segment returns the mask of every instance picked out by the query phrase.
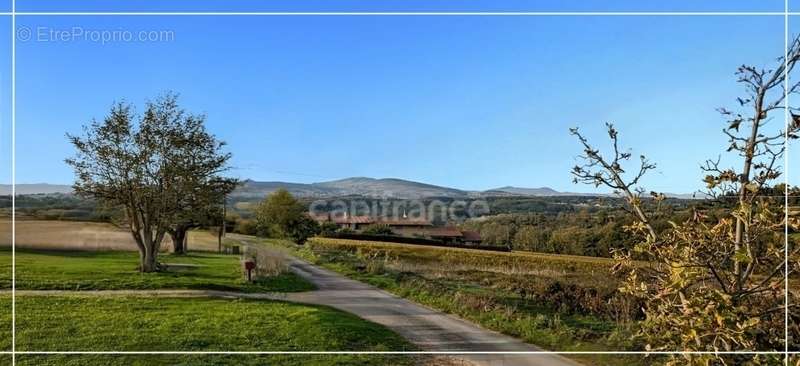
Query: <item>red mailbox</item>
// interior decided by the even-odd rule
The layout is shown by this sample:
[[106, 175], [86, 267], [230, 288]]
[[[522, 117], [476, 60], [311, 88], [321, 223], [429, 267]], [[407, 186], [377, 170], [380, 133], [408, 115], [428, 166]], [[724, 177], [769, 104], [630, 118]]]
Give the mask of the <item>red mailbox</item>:
[[250, 281], [251, 281], [251, 273], [254, 268], [255, 270], [255, 262], [249, 260], [244, 262], [244, 266], [247, 272], [247, 280]]

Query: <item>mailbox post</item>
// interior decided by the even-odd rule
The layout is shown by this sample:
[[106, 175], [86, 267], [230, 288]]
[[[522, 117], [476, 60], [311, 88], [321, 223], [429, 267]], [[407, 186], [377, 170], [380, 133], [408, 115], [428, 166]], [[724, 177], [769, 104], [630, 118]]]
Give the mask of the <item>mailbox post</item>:
[[247, 279], [248, 282], [252, 281], [252, 270], [255, 269], [255, 262], [251, 261], [252, 260], [248, 260], [244, 262], [244, 266], [246, 271]]

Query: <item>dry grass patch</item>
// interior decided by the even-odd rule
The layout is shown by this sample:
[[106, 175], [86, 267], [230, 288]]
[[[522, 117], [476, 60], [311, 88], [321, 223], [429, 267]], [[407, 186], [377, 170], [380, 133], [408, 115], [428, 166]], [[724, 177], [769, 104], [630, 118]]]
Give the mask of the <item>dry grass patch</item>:
[[[69, 221], [45, 220], [16, 220], [16, 246], [20, 248], [50, 250], [108, 251], [136, 251], [137, 247], [129, 231], [125, 228], [108, 223]], [[215, 252], [219, 249], [216, 233], [203, 229], [189, 231], [188, 242], [189, 250]], [[0, 246], [11, 246], [11, 220], [0, 220]], [[162, 251], [170, 251], [173, 243], [167, 235], [162, 243]]]
[[[39, 220], [16, 220], [16, 247], [21, 248], [56, 250], [79, 250], [83, 251], [106, 250], [136, 251], [137, 247], [129, 231], [107, 223]], [[11, 246], [10, 235], [4, 235], [1, 233], [11, 232], [11, 222], [1, 222], [0, 227], [0, 245]], [[166, 240], [170, 246], [171, 241]]]

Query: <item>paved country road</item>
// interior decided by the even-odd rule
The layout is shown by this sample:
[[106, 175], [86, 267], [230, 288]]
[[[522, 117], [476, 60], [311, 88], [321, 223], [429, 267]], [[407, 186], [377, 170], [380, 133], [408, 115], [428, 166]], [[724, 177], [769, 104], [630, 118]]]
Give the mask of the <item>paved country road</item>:
[[[385, 326], [391, 329], [426, 351], [467, 352], [537, 352], [543, 350], [511, 337], [485, 329], [463, 320], [420, 305], [358, 281], [352, 280], [331, 271], [317, 267], [294, 258], [290, 265], [292, 270], [317, 286], [317, 291], [286, 294], [285, 300], [325, 305], [355, 314], [360, 317]], [[453, 357], [464, 359], [477, 365], [530, 366], [578, 366], [579, 364], [561, 356], [552, 354], [517, 354], [513, 355], [485, 354], [460, 354]]]
[[[399, 297], [377, 288], [295, 258], [290, 257], [290, 270], [316, 285], [317, 291], [284, 294], [281, 298], [288, 301], [330, 306], [356, 315], [364, 319], [386, 326], [404, 337], [412, 343], [427, 351], [450, 352], [483, 352], [487, 354], [461, 354], [454, 357], [466, 360], [476, 365], [531, 366], [581, 366], [578, 363], [556, 354], [495, 354], [499, 352], [540, 352], [545, 351], [509, 336], [485, 329], [472, 323]], [[238, 240], [243, 244], [257, 250], [259, 246], [241, 236]]]

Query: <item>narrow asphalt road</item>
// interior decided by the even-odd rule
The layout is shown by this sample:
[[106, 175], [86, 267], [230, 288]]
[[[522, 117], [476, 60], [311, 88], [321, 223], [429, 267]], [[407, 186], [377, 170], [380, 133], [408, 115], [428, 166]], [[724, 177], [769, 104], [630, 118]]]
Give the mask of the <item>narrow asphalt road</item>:
[[[540, 352], [544, 350], [511, 337], [478, 326], [472, 323], [399, 297], [377, 288], [295, 258], [290, 256], [290, 270], [317, 286], [317, 291], [297, 293], [287, 293], [283, 299], [289, 301], [330, 306], [356, 315], [362, 318], [385, 326], [403, 336], [412, 343], [427, 351], [450, 352], [475, 352], [484, 354], [462, 354], [453, 356], [476, 365], [531, 366], [581, 366], [578, 363], [556, 354], [498, 354], [504, 352]], [[236, 239], [246, 246], [258, 250], [259, 246], [244, 237]]]
[[[310, 292], [286, 294], [285, 299], [290, 301], [331, 306], [385, 326], [401, 335], [424, 350], [454, 352], [462, 351], [471, 352], [535, 352], [543, 350], [514, 338], [482, 328], [474, 324], [455, 317], [420, 305], [358, 281], [352, 280], [331, 271], [317, 267], [294, 258], [291, 262], [291, 270], [316, 285], [319, 290]], [[452, 356], [466, 360], [477, 365], [530, 366], [580, 366], [576, 362], [554, 354], [461, 354]]]

